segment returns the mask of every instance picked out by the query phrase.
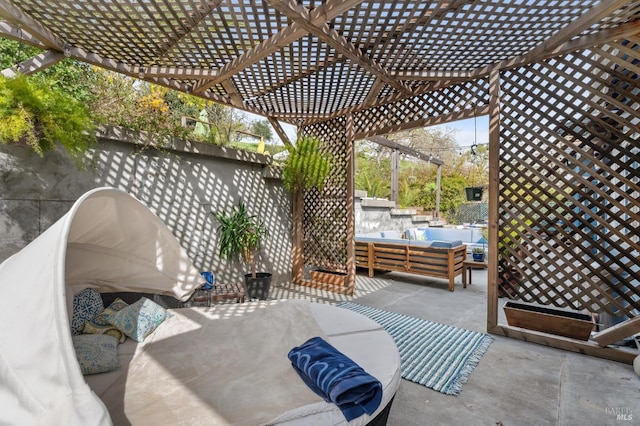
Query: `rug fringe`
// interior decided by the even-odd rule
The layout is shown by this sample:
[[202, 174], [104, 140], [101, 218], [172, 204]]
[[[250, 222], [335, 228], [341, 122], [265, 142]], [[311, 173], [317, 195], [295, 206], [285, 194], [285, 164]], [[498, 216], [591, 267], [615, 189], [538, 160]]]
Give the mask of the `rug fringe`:
[[473, 352], [468, 359], [467, 364], [462, 369], [457, 376], [446, 394], [458, 396], [462, 389], [463, 384], [466, 384], [471, 374], [479, 363], [484, 354], [485, 354], [494, 340], [492, 336], [485, 335], [482, 342]]

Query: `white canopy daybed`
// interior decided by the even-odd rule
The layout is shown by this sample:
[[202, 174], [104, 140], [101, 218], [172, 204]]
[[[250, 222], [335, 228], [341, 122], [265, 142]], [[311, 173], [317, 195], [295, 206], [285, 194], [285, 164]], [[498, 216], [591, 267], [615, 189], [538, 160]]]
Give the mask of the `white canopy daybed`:
[[[400, 383], [399, 354], [391, 338], [380, 326], [365, 317], [343, 309], [297, 301], [276, 301], [169, 310], [170, 316], [141, 343], [129, 341], [117, 347], [121, 366], [112, 372], [83, 376], [75, 353], [70, 330], [73, 296], [85, 288], [94, 288], [102, 293], [125, 292], [164, 294], [185, 302], [202, 281], [199, 272], [166, 226], [144, 205], [126, 193], [112, 188], [99, 188], [86, 193], [73, 206], [68, 213], [30, 244], [0, 265], [0, 403], [0, 424], [38, 424], [90, 425], [174, 423], [203, 424], [349, 424], [360, 425], [369, 423], [388, 407]], [[308, 390], [290, 366], [286, 352], [313, 335], [320, 335], [378, 379], [383, 387], [383, 400], [378, 411], [347, 423], [335, 405], [326, 402]]]

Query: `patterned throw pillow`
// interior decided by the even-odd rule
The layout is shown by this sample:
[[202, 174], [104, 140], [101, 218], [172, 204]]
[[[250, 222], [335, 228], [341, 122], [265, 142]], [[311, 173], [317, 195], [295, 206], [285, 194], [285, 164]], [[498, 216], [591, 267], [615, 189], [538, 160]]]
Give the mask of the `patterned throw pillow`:
[[73, 344], [77, 359], [80, 365], [83, 375], [95, 374], [112, 371], [120, 367], [120, 363], [117, 354], [118, 340], [112, 336], [97, 334], [87, 334], [85, 335], [77, 335], [72, 337]]
[[86, 322], [82, 331], [83, 333], [90, 334], [104, 334], [114, 336], [121, 344], [125, 341], [127, 337], [122, 331], [108, 322], [107, 317], [130, 305], [119, 298], [116, 298], [110, 305], [94, 318], [90, 321]]
[[107, 321], [116, 327], [126, 335], [140, 343], [161, 324], [167, 316], [167, 311], [161, 306], [147, 298], [144, 297], [136, 302], [113, 314], [107, 316]]
[[104, 310], [104, 306], [99, 292], [92, 288], [86, 288], [75, 295], [73, 301], [73, 312], [71, 326], [71, 334], [74, 335], [78, 334], [83, 328], [86, 322], [91, 320]]

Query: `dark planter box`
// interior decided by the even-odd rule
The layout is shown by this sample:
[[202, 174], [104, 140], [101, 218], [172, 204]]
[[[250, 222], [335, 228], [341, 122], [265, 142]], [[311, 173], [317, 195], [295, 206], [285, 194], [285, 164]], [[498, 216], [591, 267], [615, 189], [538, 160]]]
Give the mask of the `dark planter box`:
[[245, 274], [245, 280], [244, 284], [246, 296], [250, 299], [256, 298], [258, 299], [265, 300], [269, 297], [272, 274], [268, 273], [258, 272], [255, 279], [250, 274]]
[[513, 326], [558, 335], [586, 341], [588, 340], [595, 324], [592, 316], [584, 313], [537, 305], [533, 305], [521, 302], [511, 301], [507, 301], [504, 305], [504, 309], [508, 324]]
[[320, 269], [316, 270], [310, 270], [311, 281], [315, 282], [334, 285], [339, 286], [345, 286], [347, 274], [342, 272]]

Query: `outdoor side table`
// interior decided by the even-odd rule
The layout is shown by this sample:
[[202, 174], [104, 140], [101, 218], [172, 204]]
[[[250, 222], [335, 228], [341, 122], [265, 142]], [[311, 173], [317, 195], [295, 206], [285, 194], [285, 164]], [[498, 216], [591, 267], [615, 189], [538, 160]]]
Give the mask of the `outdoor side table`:
[[467, 273], [468, 275], [468, 282], [470, 286], [472, 283], [472, 269], [487, 269], [488, 265], [486, 261], [479, 262], [472, 259], [466, 259], [463, 263], [463, 273], [462, 278], [463, 284], [463, 288], [466, 288], [467, 284]]
[[244, 289], [242, 285], [234, 284], [216, 284], [211, 290], [211, 302], [220, 302], [235, 299], [239, 303], [243, 303], [245, 300], [245, 293]]

